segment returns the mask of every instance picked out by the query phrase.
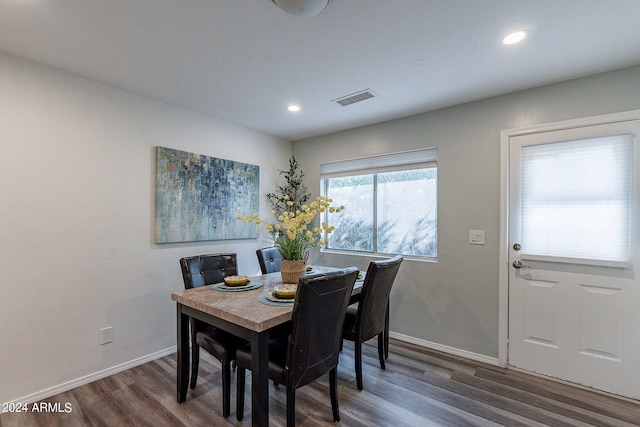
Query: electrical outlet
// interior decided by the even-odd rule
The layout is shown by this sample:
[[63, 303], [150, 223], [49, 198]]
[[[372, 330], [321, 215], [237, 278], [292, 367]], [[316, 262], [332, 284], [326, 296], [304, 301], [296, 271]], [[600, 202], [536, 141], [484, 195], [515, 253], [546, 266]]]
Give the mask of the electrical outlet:
[[113, 334], [112, 327], [111, 326], [100, 329], [100, 335], [99, 333], [100, 339], [100, 345], [103, 345], [112, 342], [113, 338]]

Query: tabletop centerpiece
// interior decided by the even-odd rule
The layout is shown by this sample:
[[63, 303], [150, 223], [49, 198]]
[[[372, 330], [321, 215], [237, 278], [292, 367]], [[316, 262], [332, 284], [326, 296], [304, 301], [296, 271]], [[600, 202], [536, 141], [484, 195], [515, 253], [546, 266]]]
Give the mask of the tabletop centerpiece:
[[335, 228], [324, 222], [314, 226], [315, 217], [326, 212], [333, 214], [343, 210], [344, 206], [331, 206], [332, 200], [321, 195], [307, 204], [311, 196], [302, 182], [303, 173], [298, 170], [299, 165], [293, 156], [289, 162], [290, 167], [288, 171], [279, 171], [286, 177], [287, 185], [278, 187], [279, 194], [273, 193], [267, 193], [267, 201], [275, 208], [270, 212], [276, 221], [270, 222], [260, 219], [258, 213], [254, 212], [252, 216], [238, 216], [237, 219], [264, 226], [273, 239], [273, 244], [279, 251], [282, 256], [281, 274], [284, 283], [291, 284], [297, 284], [299, 280], [305, 273], [310, 249], [316, 246], [323, 246], [328, 236]]
[[[332, 200], [319, 195], [315, 200], [308, 204], [304, 204], [296, 211], [284, 212], [277, 216], [277, 222], [273, 223], [260, 219], [257, 211], [251, 216], [238, 216], [237, 219], [260, 225], [264, 225], [266, 230], [274, 237], [273, 245], [278, 249], [283, 258], [281, 272], [284, 283], [297, 283], [299, 278], [305, 274], [309, 251], [312, 247], [325, 245], [325, 237], [335, 229], [327, 223], [323, 222], [317, 226], [313, 224], [315, 217], [323, 212], [336, 213], [342, 211], [344, 206], [335, 207], [331, 205]], [[272, 211], [272, 215], [276, 215], [276, 211]]]

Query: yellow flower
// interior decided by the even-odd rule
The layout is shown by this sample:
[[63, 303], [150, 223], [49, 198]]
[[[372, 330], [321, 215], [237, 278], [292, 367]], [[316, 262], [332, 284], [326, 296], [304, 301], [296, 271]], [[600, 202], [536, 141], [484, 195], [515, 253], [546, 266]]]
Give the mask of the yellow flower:
[[[343, 210], [344, 206], [337, 207], [331, 206], [331, 199], [320, 196], [308, 204], [303, 205], [295, 211], [282, 212], [278, 215], [276, 223], [272, 224], [259, 218], [258, 212], [254, 212], [251, 216], [237, 216], [238, 220], [245, 221], [250, 224], [254, 223], [258, 225], [263, 224], [266, 230], [274, 236], [274, 244], [282, 254], [283, 259], [299, 260], [304, 258], [309, 248], [314, 246], [326, 244], [326, 236], [336, 228], [324, 222], [317, 226], [312, 225], [317, 215], [326, 212], [333, 214]], [[294, 206], [295, 203], [289, 196], [285, 197], [288, 206]], [[276, 213], [272, 210], [271, 214], [275, 217]]]

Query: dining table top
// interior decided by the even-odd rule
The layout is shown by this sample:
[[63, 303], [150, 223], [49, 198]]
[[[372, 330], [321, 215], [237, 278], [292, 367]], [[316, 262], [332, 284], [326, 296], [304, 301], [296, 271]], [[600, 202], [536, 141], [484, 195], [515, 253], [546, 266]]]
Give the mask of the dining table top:
[[[252, 282], [260, 282], [262, 286], [255, 289], [231, 292], [226, 292], [214, 289], [213, 285], [209, 285], [173, 292], [170, 298], [178, 303], [256, 332], [262, 332], [286, 322], [291, 319], [293, 304], [284, 304], [280, 306], [264, 304], [258, 301], [258, 296], [272, 291], [275, 286], [283, 284], [280, 272], [249, 277]], [[319, 266], [313, 266], [313, 273], [321, 273], [339, 270], [339, 268]], [[362, 281], [357, 281], [351, 296], [359, 294], [362, 286]]]

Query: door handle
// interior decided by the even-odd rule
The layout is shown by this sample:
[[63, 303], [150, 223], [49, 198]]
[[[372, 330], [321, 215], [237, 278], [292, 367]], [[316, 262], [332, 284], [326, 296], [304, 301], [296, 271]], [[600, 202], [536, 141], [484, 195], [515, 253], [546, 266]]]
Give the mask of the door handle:
[[517, 269], [524, 268], [532, 268], [531, 266], [524, 264], [519, 260], [515, 260], [512, 265], [513, 265], [513, 267]]

